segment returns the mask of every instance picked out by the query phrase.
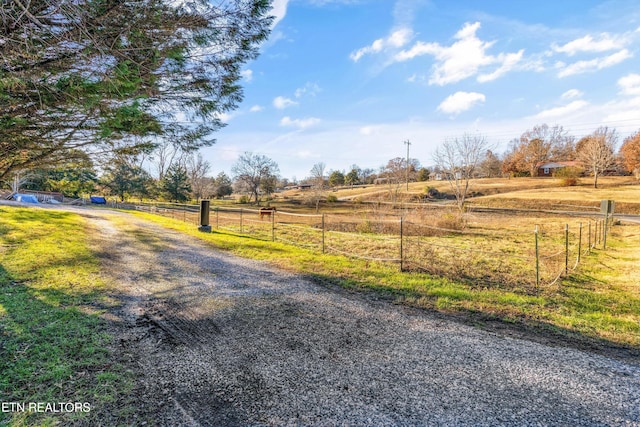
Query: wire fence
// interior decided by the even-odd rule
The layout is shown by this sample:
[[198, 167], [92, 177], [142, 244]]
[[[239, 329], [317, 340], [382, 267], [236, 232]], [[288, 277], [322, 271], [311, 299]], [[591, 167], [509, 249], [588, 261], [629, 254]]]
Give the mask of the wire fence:
[[[250, 236], [258, 239], [281, 242], [323, 253], [332, 253], [363, 260], [397, 264], [402, 271], [423, 272], [465, 281], [474, 286], [506, 288], [527, 293], [537, 292], [543, 287], [550, 287], [577, 269], [586, 254], [596, 248], [604, 248], [610, 221], [603, 219], [575, 219], [561, 226], [558, 222], [541, 223], [524, 230], [512, 230], [477, 227], [441, 226], [434, 212], [421, 217], [412, 216], [406, 212], [401, 216], [377, 213], [362, 216], [343, 214], [309, 214], [230, 207], [212, 207], [210, 213], [210, 225], [216, 231]], [[137, 204], [134, 209], [158, 214], [198, 225], [200, 220], [199, 206], [164, 203]]]

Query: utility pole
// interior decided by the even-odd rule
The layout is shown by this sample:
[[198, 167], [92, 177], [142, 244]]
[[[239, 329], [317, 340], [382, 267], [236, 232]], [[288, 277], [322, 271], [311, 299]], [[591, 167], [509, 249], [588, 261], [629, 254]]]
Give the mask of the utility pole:
[[409, 188], [409, 148], [411, 144], [412, 143], [408, 140], [404, 141], [404, 144], [407, 145], [406, 167], [406, 189], [408, 192]]

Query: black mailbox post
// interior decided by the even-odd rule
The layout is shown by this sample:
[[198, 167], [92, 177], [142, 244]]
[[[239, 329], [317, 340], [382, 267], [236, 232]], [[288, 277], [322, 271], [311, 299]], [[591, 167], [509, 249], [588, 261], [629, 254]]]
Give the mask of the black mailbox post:
[[201, 200], [200, 207], [200, 224], [198, 228], [199, 231], [207, 232], [211, 232], [211, 227], [209, 223], [210, 213], [210, 200]]

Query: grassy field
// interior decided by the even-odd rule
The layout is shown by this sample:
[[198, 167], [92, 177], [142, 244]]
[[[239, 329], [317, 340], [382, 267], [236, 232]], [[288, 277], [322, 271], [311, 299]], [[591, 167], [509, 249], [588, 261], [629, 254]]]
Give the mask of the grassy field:
[[[469, 199], [469, 204], [482, 206], [562, 210], [571, 205], [597, 207], [600, 200], [609, 199], [616, 200], [618, 212], [640, 214], [640, 184], [632, 177], [600, 177], [599, 188], [593, 189], [592, 178], [580, 178], [577, 186], [569, 187], [562, 186], [561, 180], [553, 178], [492, 178], [471, 180], [469, 192], [476, 196]], [[394, 192], [396, 187], [383, 184], [364, 186], [351, 189], [347, 188], [328, 192], [343, 201], [368, 202], [388, 201], [390, 192]], [[399, 193], [398, 198], [400, 202], [416, 201], [425, 195], [427, 188], [434, 188], [441, 192], [451, 194], [450, 184], [446, 181], [410, 182], [408, 192], [404, 184], [398, 188]], [[291, 190], [277, 195], [273, 204], [295, 208], [291, 202], [304, 200], [306, 192], [298, 190]]]
[[90, 411], [59, 414], [16, 412], [12, 413], [0, 412], [0, 425], [39, 425], [70, 424], [79, 420], [91, 424], [92, 414], [127, 391], [130, 383], [113, 361], [109, 349], [110, 337], [99, 315], [111, 304], [105, 295], [106, 285], [101, 279], [99, 263], [88, 243], [88, 228], [80, 216], [70, 213], [49, 210], [0, 207], [0, 394], [3, 402], [57, 402], [88, 403]]

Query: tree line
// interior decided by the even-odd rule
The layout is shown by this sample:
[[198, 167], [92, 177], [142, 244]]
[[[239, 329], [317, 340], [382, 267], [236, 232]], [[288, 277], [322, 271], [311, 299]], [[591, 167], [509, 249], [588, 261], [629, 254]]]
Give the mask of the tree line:
[[560, 126], [549, 127], [545, 124], [533, 127], [511, 141], [503, 155], [497, 154], [486, 138], [480, 135], [464, 135], [443, 142], [434, 153], [431, 167], [423, 167], [418, 159], [395, 157], [377, 169], [360, 167], [354, 164], [348, 171], [327, 169], [326, 164], [321, 162], [313, 165], [308, 176], [300, 180], [281, 177], [278, 164], [267, 156], [248, 152], [241, 155], [231, 168], [232, 177], [221, 171], [213, 178], [211, 165], [200, 153], [182, 148], [166, 140], [157, 144], [149, 153], [123, 153], [113, 156], [100, 169], [100, 174], [90, 160], [75, 160], [58, 168], [44, 167], [21, 172], [18, 186], [25, 189], [61, 192], [71, 197], [94, 192], [111, 195], [123, 200], [130, 198], [162, 199], [177, 202], [207, 198], [221, 198], [236, 193], [245, 195], [246, 202], [258, 202], [262, 196], [268, 196], [277, 190], [296, 185], [304, 185], [312, 190], [307, 196], [315, 206], [324, 196], [324, 189], [344, 186], [382, 184], [388, 186], [392, 201], [398, 197], [405, 182], [427, 181], [432, 178], [451, 181], [451, 189], [460, 206], [464, 205], [471, 178], [508, 176], [512, 177], [537, 176], [540, 164], [544, 162], [572, 162], [577, 166], [565, 168], [562, 175], [590, 175], [597, 187], [598, 177], [606, 173], [630, 173], [640, 179], [640, 131], [626, 138], [617, 151], [618, 136], [616, 130], [603, 127], [586, 136], [576, 140]]

